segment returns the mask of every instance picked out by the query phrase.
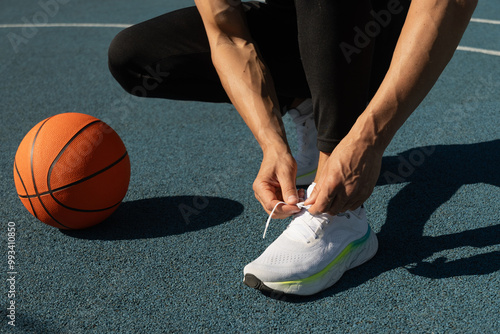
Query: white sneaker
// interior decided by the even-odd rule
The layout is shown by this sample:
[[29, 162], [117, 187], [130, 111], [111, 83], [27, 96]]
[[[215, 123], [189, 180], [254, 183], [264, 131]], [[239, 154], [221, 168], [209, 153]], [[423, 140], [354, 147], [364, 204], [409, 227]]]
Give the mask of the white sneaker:
[[[276, 291], [288, 294], [303, 295], [311, 295], [319, 292], [335, 284], [341, 277], [345, 271], [360, 265], [373, 257], [378, 249], [378, 242], [375, 234], [368, 225], [364, 207], [334, 216], [324, 214], [313, 216], [304, 208], [296, 215], [286, 229], [257, 259], [245, 266], [244, 271], [244, 283], [250, 287], [266, 292]], [[315, 184], [310, 185], [306, 194], [309, 196]]]
[[319, 152], [316, 145], [317, 139], [317, 131], [314, 120], [313, 108], [311, 99], [307, 99], [294, 109], [287, 110], [287, 113], [291, 116], [296, 128], [298, 144], [298, 150], [294, 157], [297, 163], [297, 171], [296, 184], [299, 186], [305, 186], [311, 184], [315, 179], [318, 164]]

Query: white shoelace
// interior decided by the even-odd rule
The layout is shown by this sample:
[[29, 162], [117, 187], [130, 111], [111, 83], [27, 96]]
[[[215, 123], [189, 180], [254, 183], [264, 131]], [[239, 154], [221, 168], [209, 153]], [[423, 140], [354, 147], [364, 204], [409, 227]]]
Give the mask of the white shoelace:
[[[263, 235], [263, 239], [265, 239], [266, 233], [268, 229], [270, 222], [275, 211], [279, 204], [288, 204], [285, 202], [278, 202], [274, 207], [269, 216], [266, 222], [265, 229]], [[297, 208], [298, 207], [301, 209], [305, 208], [309, 208], [311, 206], [304, 206], [303, 202], [301, 202], [297, 204]]]
[[[310, 205], [305, 206], [303, 201], [295, 205], [301, 209], [301, 212], [297, 213], [291, 223], [290, 223], [288, 231], [296, 238], [300, 239], [305, 238], [309, 244], [311, 236], [314, 239], [318, 237], [316, 232], [329, 222], [332, 217], [325, 213], [317, 215], [308, 215], [312, 218], [306, 221], [308, 222], [298, 220], [299, 217], [307, 213], [307, 208], [308, 209], [312, 206]], [[279, 204], [288, 204], [284, 202], [278, 202], [274, 207], [269, 216], [266, 222], [265, 229], [263, 234], [263, 238], [265, 238], [272, 216]], [[344, 213], [340, 213], [336, 216], [345, 216], [350, 217], [350, 213], [346, 212]]]
[[[301, 209], [302, 209], [300, 213], [295, 214], [293, 219], [289, 226], [288, 232], [292, 234], [296, 239], [304, 239], [309, 243], [311, 237], [314, 239], [318, 237], [316, 233], [324, 224], [328, 222], [331, 216], [324, 214], [313, 216], [309, 214], [312, 219], [303, 222], [298, 220], [299, 217], [303, 215], [308, 214], [307, 210], [312, 206], [310, 205], [305, 206], [303, 201], [295, 205]], [[287, 204], [284, 202], [278, 202], [273, 209], [268, 217], [263, 235], [263, 238], [265, 238], [267, 230], [269, 226], [272, 216], [278, 205], [283, 204]]]

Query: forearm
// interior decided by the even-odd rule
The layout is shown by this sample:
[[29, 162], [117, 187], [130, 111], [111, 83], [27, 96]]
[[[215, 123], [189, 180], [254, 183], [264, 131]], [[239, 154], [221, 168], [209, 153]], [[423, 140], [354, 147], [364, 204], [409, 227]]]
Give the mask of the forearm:
[[263, 149], [270, 147], [283, 150], [288, 148], [284, 129], [272, 79], [258, 52], [257, 48], [246, 25], [244, 13], [240, 1], [232, 0], [196, 0], [196, 4], [203, 20], [211, 48], [212, 60], [220, 78], [223, 86], [233, 104]]
[[475, 1], [419, 0], [412, 2], [406, 20], [396, 47], [390, 67], [379, 89], [365, 111], [359, 118], [349, 134], [383, 151], [390, 142], [397, 131], [425, 97], [433, 86], [451, 58], [465, 30], [476, 5]]
[[226, 43], [218, 44], [212, 48], [212, 60], [224, 87], [233, 104], [263, 149], [272, 146], [278, 146], [282, 149], [288, 149], [285, 132], [281, 117], [272, 79], [261, 59], [253, 43], [244, 42], [240, 45]]

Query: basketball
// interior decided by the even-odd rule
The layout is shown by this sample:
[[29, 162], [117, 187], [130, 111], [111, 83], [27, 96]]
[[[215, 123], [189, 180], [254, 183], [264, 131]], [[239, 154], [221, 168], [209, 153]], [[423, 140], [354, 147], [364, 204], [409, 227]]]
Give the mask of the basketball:
[[40, 122], [29, 131], [21, 142], [15, 155], [14, 168], [14, 180], [19, 198], [28, 211], [36, 218], [46, 224], [61, 229], [82, 229], [98, 224], [111, 215], [119, 206], [127, 192], [130, 178], [130, 161], [126, 148], [118, 134], [105, 123], [94, 117], [79, 113], [63, 113], [48, 118]]

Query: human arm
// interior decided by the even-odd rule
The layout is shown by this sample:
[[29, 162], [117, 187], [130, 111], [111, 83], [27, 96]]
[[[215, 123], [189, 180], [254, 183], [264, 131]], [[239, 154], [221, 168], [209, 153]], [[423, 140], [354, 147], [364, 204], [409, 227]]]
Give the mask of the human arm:
[[429, 92], [450, 60], [465, 30], [478, 0], [419, 0], [412, 2], [388, 71], [381, 85], [372, 100], [345, 137], [326, 160], [320, 170], [317, 184], [306, 204], [311, 204], [310, 213], [326, 212], [334, 214], [358, 207], [370, 196], [378, 178], [383, 153], [398, 130]]
[[268, 213], [272, 210], [275, 204], [284, 199], [289, 205], [279, 206], [276, 211], [276, 217], [285, 217], [299, 210], [294, 204], [298, 202], [295, 184], [296, 165], [289, 149], [272, 78], [260, 55], [257, 47], [251, 36], [245, 21], [245, 17], [240, 0], [195, 0], [196, 4], [204, 23], [210, 45], [212, 60], [221, 82], [231, 101], [253, 134], [263, 151], [263, 159], [260, 170], [254, 183], [253, 188], [256, 196]]

